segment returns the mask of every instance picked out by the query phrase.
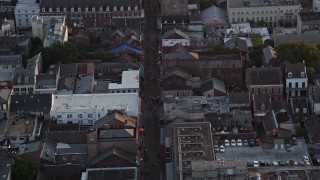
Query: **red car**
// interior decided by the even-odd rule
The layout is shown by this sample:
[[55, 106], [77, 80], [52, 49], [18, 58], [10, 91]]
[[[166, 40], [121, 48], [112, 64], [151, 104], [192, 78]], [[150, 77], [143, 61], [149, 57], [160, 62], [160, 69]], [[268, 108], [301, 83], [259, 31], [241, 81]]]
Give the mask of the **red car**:
[[261, 142], [260, 144], [260, 140], [261, 139], [257, 138], [255, 140], [255, 146], [260, 146]]

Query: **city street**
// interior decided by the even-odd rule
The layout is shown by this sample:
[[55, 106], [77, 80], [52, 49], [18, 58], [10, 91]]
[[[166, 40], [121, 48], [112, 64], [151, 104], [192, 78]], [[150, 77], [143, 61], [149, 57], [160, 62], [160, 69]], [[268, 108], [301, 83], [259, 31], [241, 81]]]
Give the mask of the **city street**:
[[161, 59], [159, 52], [159, 33], [157, 29], [157, 18], [159, 2], [157, 1], [145, 1], [144, 7], [145, 11], [145, 17], [143, 31], [144, 29], [144, 39], [143, 43], [144, 57], [144, 67], [145, 67], [143, 87], [141, 111], [142, 110], [141, 120], [141, 124], [144, 129], [142, 140], [142, 144], [143, 148], [142, 153], [143, 160], [141, 163], [141, 179], [149, 180], [166, 179], [163, 177], [166, 173], [161, 173], [160, 169], [164, 169], [164, 164], [159, 155], [159, 136], [160, 132], [159, 127], [159, 120], [162, 115], [161, 113], [163, 108], [161, 99], [159, 97], [161, 92], [159, 84], [160, 74], [160, 68], [157, 63], [159, 58]]

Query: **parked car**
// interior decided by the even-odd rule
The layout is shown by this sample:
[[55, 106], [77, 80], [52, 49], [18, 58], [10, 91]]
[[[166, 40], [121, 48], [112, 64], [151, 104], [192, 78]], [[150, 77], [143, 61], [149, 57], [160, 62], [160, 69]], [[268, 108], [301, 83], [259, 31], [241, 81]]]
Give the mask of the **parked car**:
[[255, 140], [255, 146], [260, 146], [261, 142], [260, 144], [260, 140], [261, 139], [257, 138]]
[[254, 167], [259, 167], [260, 165], [259, 161], [253, 161]]
[[224, 143], [226, 147], [230, 146], [230, 143], [228, 139], [226, 139], [225, 138]]
[[275, 162], [272, 163], [274, 167], [275, 166], [279, 166], [279, 163], [275, 161]]
[[249, 139], [249, 145], [250, 147], [254, 147], [255, 145], [254, 144], [254, 140], [253, 139]]
[[243, 144], [242, 145], [242, 140], [241, 139], [237, 139], [237, 146], [242, 146]]
[[219, 146], [218, 145], [214, 145], [214, 151], [215, 153], [219, 152]]
[[218, 143], [219, 146], [224, 145], [224, 141], [223, 140], [219, 140]]
[[231, 141], [231, 146], [236, 146], [236, 142], [233, 138]]
[[225, 151], [224, 147], [225, 146], [221, 145], [219, 150], [220, 150], [221, 153], [224, 153]]
[[248, 141], [249, 140], [245, 139], [243, 141], [243, 146], [248, 146], [249, 144], [248, 145]]
[[247, 162], [247, 167], [254, 167], [254, 163], [252, 162]]
[[307, 157], [309, 156], [303, 156], [304, 161], [307, 166], [311, 165], [310, 162], [309, 158]]
[[291, 144], [293, 145], [297, 145], [298, 144], [297, 141], [296, 137], [292, 137], [291, 140]]
[[286, 166], [286, 163], [282, 161], [280, 161], [278, 162], [279, 166]]
[[290, 144], [286, 144], [286, 151], [291, 152], [292, 150], [291, 145]]

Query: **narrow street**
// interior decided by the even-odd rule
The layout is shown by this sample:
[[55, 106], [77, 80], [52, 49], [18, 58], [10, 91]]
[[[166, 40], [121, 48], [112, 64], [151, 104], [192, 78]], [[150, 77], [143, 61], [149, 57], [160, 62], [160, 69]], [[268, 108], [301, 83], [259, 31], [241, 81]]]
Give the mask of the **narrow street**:
[[166, 173], [161, 173], [159, 169], [165, 169], [164, 164], [159, 155], [159, 142], [160, 138], [159, 121], [162, 115], [162, 105], [160, 84], [160, 68], [158, 64], [159, 58], [161, 59], [159, 52], [159, 33], [157, 29], [157, 18], [159, 2], [157, 1], [145, 1], [144, 8], [145, 9], [144, 32], [143, 48], [145, 53], [144, 56], [144, 64], [145, 70], [144, 75], [143, 92], [141, 110], [142, 110], [141, 121], [142, 127], [144, 127], [144, 131], [142, 137], [143, 150], [141, 150], [142, 154], [143, 161], [141, 163], [141, 179], [149, 180], [166, 179], [163, 177], [159, 177], [164, 175]]

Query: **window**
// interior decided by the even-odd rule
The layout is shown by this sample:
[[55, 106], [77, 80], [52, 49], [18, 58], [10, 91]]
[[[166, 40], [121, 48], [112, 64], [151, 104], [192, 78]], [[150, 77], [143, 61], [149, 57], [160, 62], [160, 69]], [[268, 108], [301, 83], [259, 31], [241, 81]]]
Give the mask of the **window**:
[[92, 118], [94, 116], [91, 114], [92, 113], [88, 114], [88, 118]]
[[302, 82], [302, 87], [305, 88], [305, 82]]
[[72, 118], [72, 114], [67, 114], [67, 118]]
[[28, 77], [26, 77], [25, 80], [26, 84], [28, 81]]
[[278, 88], [278, 93], [281, 93], [281, 88]]
[[272, 93], [274, 93], [274, 88], [272, 88]]
[[292, 87], [292, 83], [290, 81], [289, 86], [290, 89]]
[[298, 82], [296, 82], [295, 85], [296, 88], [298, 88]]
[[57, 115], [58, 120], [59, 119], [62, 118], [62, 115]]
[[71, 12], [74, 12], [74, 8], [71, 8]]
[[88, 120], [88, 123], [92, 125], [93, 124], [93, 120]]
[[128, 11], [131, 11], [131, 7], [129, 5], [128, 7]]
[[14, 92], [19, 92], [20, 91], [19, 88], [14, 88]]
[[235, 15], [235, 12], [232, 12], [232, 15]]
[[260, 94], [260, 88], [258, 88], [258, 94]]
[[135, 6], [134, 9], [136, 12], [138, 10], [138, 6]]
[[75, 156], [72, 156], [72, 160], [75, 160], [76, 159]]
[[254, 89], [253, 87], [251, 91], [252, 93], [253, 95], [254, 93]]
[[124, 11], [124, 9], [122, 5], [120, 8], [120, 11]]
[[45, 12], [45, 8], [42, 8], [42, 12]]
[[49, 8], [49, 12], [52, 12], [52, 8]]
[[66, 12], [67, 12], [67, 8], [64, 8], [63, 11]]
[[99, 11], [103, 11], [103, 7], [101, 5], [99, 8]]
[[261, 11], [261, 14], [264, 14], [264, 11]]
[[117, 7], [115, 5], [113, 9], [115, 11], [117, 11]]
[[26, 16], [27, 19], [28, 17], [28, 15], [24, 15]]
[[265, 94], [269, 93], [268, 92], [268, 88], [265, 88]]
[[63, 156], [63, 160], [65, 161], [66, 160], [66, 156]]
[[89, 11], [87, 6], [85, 9], [85, 12], [88, 12]]
[[110, 9], [108, 5], [106, 8], [106, 11], [110, 11]]
[[81, 8], [79, 6], [78, 11], [79, 12], [81, 12]]
[[131, 93], [131, 90], [128, 90], [128, 93]]
[[125, 90], [122, 90], [122, 93], [125, 93]]
[[60, 8], [58, 8], [57, 7], [56, 12], [60, 12]]
[[82, 114], [78, 114], [78, 118], [83, 118]]
[[92, 7], [92, 12], [95, 12], [95, 7]]
[[26, 88], [21, 88], [22, 93], [23, 92], [26, 92]]
[[33, 92], [33, 88], [31, 87], [29, 87], [28, 90], [28, 92]]
[[98, 113], [98, 118], [100, 118], [100, 113]]

